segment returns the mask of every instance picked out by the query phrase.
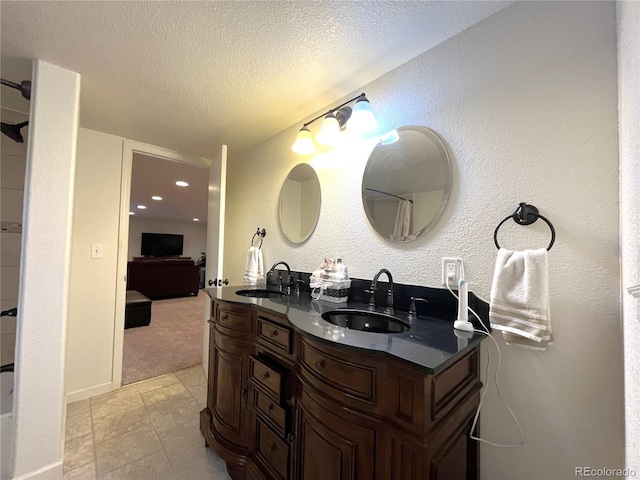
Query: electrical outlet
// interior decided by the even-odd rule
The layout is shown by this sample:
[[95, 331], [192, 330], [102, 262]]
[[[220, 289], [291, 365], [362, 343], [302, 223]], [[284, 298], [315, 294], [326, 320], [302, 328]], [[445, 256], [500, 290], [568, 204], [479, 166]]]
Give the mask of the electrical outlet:
[[461, 277], [462, 263], [462, 259], [455, 257], [442, 257], [442, 285], [445, 286], [448, 284], [453, 288], [457, 288], [459, 281]]

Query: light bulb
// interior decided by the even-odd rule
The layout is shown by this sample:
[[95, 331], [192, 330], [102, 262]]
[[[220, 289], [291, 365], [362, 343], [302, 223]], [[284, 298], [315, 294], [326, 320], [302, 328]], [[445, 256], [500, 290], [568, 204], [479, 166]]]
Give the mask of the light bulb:
[[339, 139], [340, 129], [339, 123], [336, 117], [333, 113], [329, 113], [323, 121], [322, 126], [320, 131], [316, 137], [317, 142], [323, 145], [329, 146], [333, 146], [337, 144]]
[[376, 121], [369, 101], [363, 95], [356, 103], [353, 109], [351, 116], [347, 122], [347, 128], [361, 134], [369, 133], [377, 128], [377, 121]]
[[382, 136], [379, 142], [380, 145], [388, 145], [396, 142], [399, 140], [399, 136], [398, 132], [395, 129], [388, 132]]
[[293, 152], [303, 155], [308, 155], [316, 153], [316, 148], [310, 130], [306, 127], [302, 127], [299, 132], [295, 141], [291, 148]]

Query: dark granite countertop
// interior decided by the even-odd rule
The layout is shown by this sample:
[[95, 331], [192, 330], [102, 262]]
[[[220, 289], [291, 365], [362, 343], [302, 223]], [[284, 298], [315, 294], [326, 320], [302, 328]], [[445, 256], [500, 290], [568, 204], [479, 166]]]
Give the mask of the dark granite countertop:
[[[388, 334], [365, 332], [340, 327], [323, 320], [321, 313], [342, 308], [349, 308], [367, 310], [368, 304], [351, 301], [337, 304], [323, 300], [312, 300], [308, 292], [302, 292], [298, 298], [294, 295], [287, 296], [273, 295], [268, 298], [255, 298], [236, 295], [236, 291], [249, 288], [245, 286], [229, 286], [225, 287], [204, 289], [212, 299], [255, 307], [260, 310], [285, 315], [298, 331], [326, 341], [351, 347], [386, 353], [420, 367], [430, 374], [437, 373], [484, 340], [484, 335], [453, 330], [453, 321], [421, 314], [410, 323], [406, 312], [396, 311], [395, 317], [410, 324], [411, 328], [407, 332]], [[382, 313], [382, 308], [376, 310]]]

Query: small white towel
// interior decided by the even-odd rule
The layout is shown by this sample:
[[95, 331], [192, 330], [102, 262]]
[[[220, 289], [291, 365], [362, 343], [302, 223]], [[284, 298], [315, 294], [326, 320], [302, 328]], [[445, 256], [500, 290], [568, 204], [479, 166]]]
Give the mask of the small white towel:
[[257, 285], [261, 285], [261, 286], [265, 284], [264, 269], [264, 265], [262, 251], [260, 247], [256, 247], [257, 251], [256, 255], [257, 269]]
[[258, 261], [257, 256], [258, 248], [253, 246], [248, 249], [245, 266], [245, 271], [243, 279], [243, 283], [246, 285], [257, 285], [258, 265]]
[[408, 199], [399, 199], [398, 210], [397, 209], [392, 239], [398, 241], [411, 240], [410, 235], [411, 224], [413, 205]]
[[256, 285], [261, 284], [264, 280], [264, 268], [261, 248], [252, 246], [248, 249], [246, 261], [245, 270], [243, 281], [244, 285]]
[[548, 251], [543, 248], [537, 250], [511, 251], [500, 248], [497, 256], [490, 300], [490, 320], [492, 327], [503, 332], [503, 336], [507, 344], [538, 350], [545, 350], [552, 341], [552, 331], [550, 318], [548, 280]]

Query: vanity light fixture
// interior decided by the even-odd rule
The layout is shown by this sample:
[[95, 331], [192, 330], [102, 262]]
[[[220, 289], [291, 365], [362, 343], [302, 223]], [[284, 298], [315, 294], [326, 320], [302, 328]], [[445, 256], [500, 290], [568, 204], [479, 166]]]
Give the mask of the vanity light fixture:
[[159, 201], [163, 200], [163, 197], [155, 195], [151, 197], [153, 199], [151, 200]]
[[[316, 141], [322, 145], [331, 146], [338, 144], [340, 131], [344, 126], [360, 134], [369, 133], [377, 128], [377, 123], [374, 116], [369, 102], [364, 93], [357, 96], [305, 123], [300, 130], [294, 143], [291, 148], [296, 153], [304, 155], [309, 155], [317, 152], [312, 134], [307, 126], [324, 117], [321, 129], [316, 137]], [[353, 109], [347, 105], [355, 101]]]
[[184, 181], [178, 180], [180, 181], [176, 181], [176, 185], [182, 187], [188, 187], [189, 185], [190, 184], [185, 181]]

